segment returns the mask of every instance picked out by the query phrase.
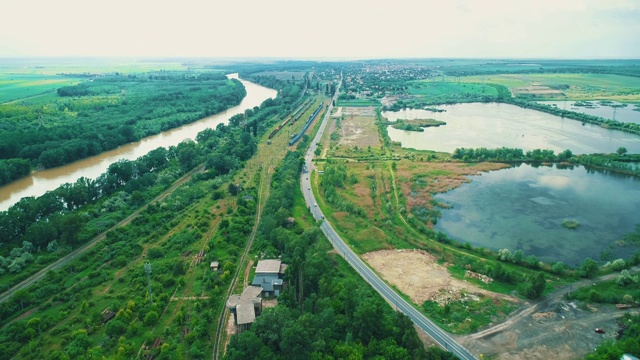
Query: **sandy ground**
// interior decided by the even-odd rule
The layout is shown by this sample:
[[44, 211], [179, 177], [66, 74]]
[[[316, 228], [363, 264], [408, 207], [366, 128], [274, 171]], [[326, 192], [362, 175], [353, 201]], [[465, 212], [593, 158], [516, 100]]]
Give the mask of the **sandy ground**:
[[462, 291], [467, 294], [481, 294], [489, 297], [506, 299], [510, 301], [519, 302], [516, 298], [506, 295], [493, 293], [480, 288], [471, 283], [453, 278], [445, 267], [437, 263], [434, 256], [422, 250], [382, 250], [365, 254], [361, 256], [388, 282], [410, 297], [415, 304], [420, 305], [427, 300], [433, 300], [442, 304], [459, 299]]

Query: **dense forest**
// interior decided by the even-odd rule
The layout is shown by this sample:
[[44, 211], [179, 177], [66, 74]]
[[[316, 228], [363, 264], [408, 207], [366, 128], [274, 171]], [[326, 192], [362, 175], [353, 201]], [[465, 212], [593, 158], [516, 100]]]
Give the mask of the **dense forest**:
[[100, 76], [77, 85], [59, 88], [55, 97], [44, 100], [35, 99], [3, 105], [0, 109], [0, 186], [27, 174], [30, 167], [50, 168], [113, 149], [119, 146], [217, 113], [239, 104], [246, 94], [244, 87], [238, 80], [230, 79], [219, 73], [160, 72], [151, 74], [111, 75]]

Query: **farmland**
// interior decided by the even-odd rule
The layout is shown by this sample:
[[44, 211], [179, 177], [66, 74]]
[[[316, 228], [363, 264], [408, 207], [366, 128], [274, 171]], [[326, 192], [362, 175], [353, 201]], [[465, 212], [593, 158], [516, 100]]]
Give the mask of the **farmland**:
[[[552, 98], [560, 97], [575, 100], [610, 100], [631, 102], [640, 101], [640, 78], [613, 74], [509, 74], [493, 75], [471, 76], [461, 77], [459, 81], [474, 83], [491, 83], [506, 86], [516, 93], [521, 89], [531, 86], [536, 86], [557, 91], [550, 94]], [[545, 97], [543, 92], [540, 96]]]
[[4, 74], [0, 73], [0, 104], [33, 96], [53, 92], [59, 87], [77, 84], [80, 80], [79, 78], [51, 75], [27, 74]]
[[429, 80], [427, 81], [422, 81], [410, 82], [408, 92], [411, 95], [418, 95], [431, 98], [436, 97], [447, 96], [455, 94], [464, 96], [473, 95], [481, 95], [494, 96], [498, 95], [497, 90], [493, 87], [482, 84], [480, 80], [476, 83], [440, 81], [436, 80]]
[[338, 100], [336, 103], [337, 106], [348, 107], [360, 107], [379, 106], [380, 104], [381, 103], [377, 100], [373, 99], [352, 99], [348, 100]]

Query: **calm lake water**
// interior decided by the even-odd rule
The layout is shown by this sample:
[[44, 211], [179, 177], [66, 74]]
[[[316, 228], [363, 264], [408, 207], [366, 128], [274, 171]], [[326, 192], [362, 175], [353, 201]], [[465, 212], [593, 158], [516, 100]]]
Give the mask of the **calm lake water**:
[[[174, 129], [152, 136], [145, 138], [138, 142], [127, 144], [113, 150], [60, 167], [34, 172], [29, 176], [0, 187], [0, 211], [6, 210], [12, 205], [24, 197], [31, 196], [38, 197], [48, 191], [53, 190], [65, 183], [74, 183], [80, 176], [94, 179], [107, 170], [109, 165], [121, 159], [133, 160], [159, 147], [167, 147], [174, 146], [187, 139], [195, 139], [197, 134], [207, 128], [214, 128], [221, 123], [225, 123], [234, 115], [242, 113], [246, 110], [260, 105], [266, 99], [276, 97], [278, 91], [240, 79], [246, 89], [247, 94], [240, 104], [220, 113]], [[238, 78], [236, 73], [229, 76], [229, 78]]]
[[[635, 178], [598, 172], [588, 172], [584, 167], [576, 167], [572, 170], [541, 166], [537, 168], [524, 164], [520, 166], [470, 177], [473, 181], [447, 193], [436, 195], [437, 200], [453, 205], [452, 209], [442, 209], [442, 215], [435, 228], [462, 242], [497, 250], [508, 247], [512, 252], [521, 248], [527, 256], [534, 255], [544, 262], [562, 261], [566, 264], [577, 265], [587, 257], [598, 259], [603, 251], [626, 234], [634, 231], [640, 219], [640, 180]], [[578, 229], [571, 230], [562, 226], [563, 220], [573, 220], [579, 223]], [[620, 257], [631, 255], [631, 248], [614, 249], [615, 256]]]
[[629, 153], [640, 153], [640, 136], [618, 131], [611, 130], [569, 119], [565, 119], [553, 115], [508, 104], [488, 103], [469, 103], [443, 106], [438, 107], [447, 111], [439, 113], [423, 110], [408, 109], [396, 112], [383, 112], [382, 115], [392, 121], [399, 119], [418, 119], [431, 118], [447, 122], [445, 126], [425, 128], [425, 132], [413, 132], [387, 128], [391, 140], [400, 142], [402, 147], [447, 152], [451, 153], [457, 148], [495, 148], [499, 147], [520, 148], [525, 150], [542, 149], [552, 149], [557, 153], [569, 148], [574, 154], [597, 153], [613, 153], [621, 146], [626, 147]]
[[[640, 123], [640, 111], [633, 111], [637, 109], [635, 105], [629, 104], [625, 107], [614, 109], [612, 106], [600, 105], [598, 101], [587, 101], [594, 107], [579, 107], [574, 105], [576, 101], [539, 101], [540, 104], [555, 105], [560, 109], [601, 117], [607, 119], [614, 119], [618, 121], [625, 122]], [[612, 105], [622, 105], [618, 102], [612, 102]]]

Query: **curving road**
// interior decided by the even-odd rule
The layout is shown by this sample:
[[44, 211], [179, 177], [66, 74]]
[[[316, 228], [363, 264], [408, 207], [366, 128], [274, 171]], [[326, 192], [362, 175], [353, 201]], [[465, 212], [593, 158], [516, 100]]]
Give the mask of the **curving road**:
[[[322, 221], [320, 228], [335, 248], [355, 270], [389, 302], [394, 304], [397, 310], [401, 311], [428, 334], [443, 348], [453, 353], [461, 359], [467, 360], [476, 359], [468, 350], [463, 347], [396, 293], [351, 250], [339, 236], [328, 221]], [[301, 176], [301, 185], [304, 198], [314, 218], [318, 220], [324, 219], [322, 212], [318, 206], [311, 188], [309, 177], [312, 166], [313, 155], [325, 129], [333, 107], [333, 101], [325, 114], [322, 123], [305, 156], [305, 166]], [[337, 99], [341, 82], [340, 81], [333, 99]]]

